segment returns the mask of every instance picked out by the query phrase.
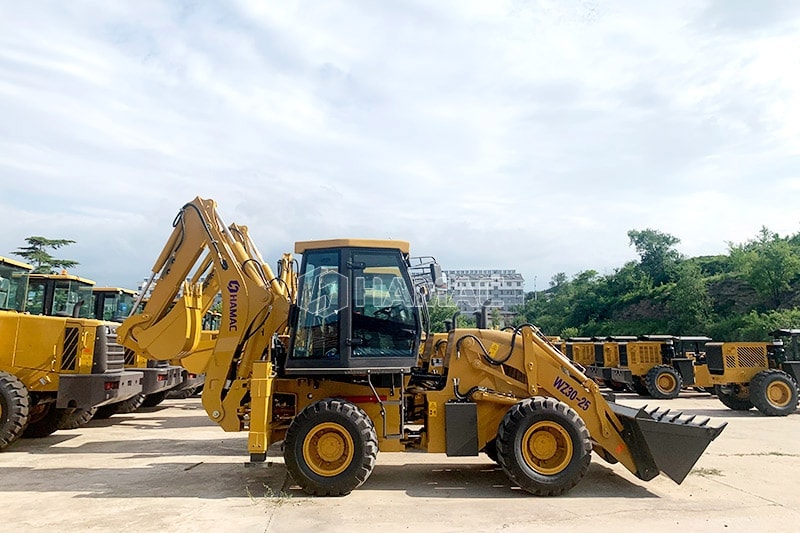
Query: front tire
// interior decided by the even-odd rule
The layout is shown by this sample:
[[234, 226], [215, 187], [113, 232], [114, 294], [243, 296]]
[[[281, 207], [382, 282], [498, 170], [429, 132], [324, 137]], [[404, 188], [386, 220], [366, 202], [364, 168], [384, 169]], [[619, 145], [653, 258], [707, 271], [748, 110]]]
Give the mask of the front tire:
[[660, 399], [672, 399], [678, 396], [682, 387], [682, 378], [675, 368], [665, 365], [659, 365], [650, 369], [645, 376], [645, 384], [648, 391], [653, 398]]
[[58, 426], [58, 430], [69, 430], [76, 429], [83, 426], [93, 418], [97, 410], [96, 406], [91, 408], [77, 408], [70, 410], [66, 410], [59, 419]]
[[566, 404], [553, 398], [534, 397], [522, 401], [511, 407], [504, 417], [498, 429], [497, 446], [499, 462], [507, 476], [524, 490], [537, 496], [552, 496], [559, 495], [571, 489], [583, 478], [589, 467], [592, 446], [589, 433], [583, 421], [575, 411]]
[[43, 438], [48, 436], [58, 430], [58, 425], [61, 417], [70, 410], [68, 409], [55, 408], [55, 403], [46, 403], [35, 406], [31, 409], [31, 413], [28, 424], [22, 435], [23, 438]]
[[164, 401], [169, 391], [162, 391], [154, 393], [145, 396], [141, 404], [141, 407], [155, 407]]
[[734, 392], [727, 392], [719, 385], [714, 385], [714, 392], [718, 399], [727, 407], [736, 411], [745, 411], [750, 409], [754, 406], [748, 397], [743, 397]]
[[378, 449], [378, 441], [374, 425], [366, 413], [356, 405], [342, 400], [328, 398], [307, 406], [292, 422], [286, 434], [284, 457], [286, 466], [292, 478], [306, 493], [317, 496], [338, 496], [348, 494], [367, 480], [375, 465]]
[[750, 383], [750, 401], [762, 414], [769, 416], [787, 416], [795, 411], [798, 403], [798, 390], [797, 385], [789, 375], [780, 370], [771, 369], [760, 372], [754, 376]]
[[27, 390], [22, 382], [14, 375], [4, 372], [0, 372], [0, 450], [9, 446], [21, 436], [28, 422], [29, 416], [29, 399]]

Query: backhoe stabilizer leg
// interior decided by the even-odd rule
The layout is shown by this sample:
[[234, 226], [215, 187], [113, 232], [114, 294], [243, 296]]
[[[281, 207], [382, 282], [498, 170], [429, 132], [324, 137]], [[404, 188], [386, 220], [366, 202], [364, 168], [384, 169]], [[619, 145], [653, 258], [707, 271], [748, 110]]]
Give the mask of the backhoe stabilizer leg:
[[651, 480], [661, 471], [678, 484], [682, 482], [708, 446], [724, 430], [727, 422], [716, 428], [708, 425], [710, 419], [705, 419], [699, 422], [695, 421], [695, 417], [685, 417], [677, 411], [626, 407], [615, 403], [609, 403], [613, 412], [617, 415], [623, 426], [622, 436], [630, 451], [637, 468], [636, 476], [645, 481]]

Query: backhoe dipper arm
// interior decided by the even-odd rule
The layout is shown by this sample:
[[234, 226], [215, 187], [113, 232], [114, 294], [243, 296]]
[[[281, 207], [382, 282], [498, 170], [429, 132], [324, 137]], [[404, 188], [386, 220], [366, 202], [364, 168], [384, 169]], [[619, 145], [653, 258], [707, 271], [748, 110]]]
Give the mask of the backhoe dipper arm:
[[151, 359], [168, 360], [191, 354], [199, 346], [203, 315], [214, 295], [221, 292], [223, 308], [219, 333], [205, 369], [206, 378], [203, 394], [203, 405], [210, 417], [227, 431], [238, 431], [244, 428], [249, 408], [243, 401], [249, 388], [253, 362], [260, 360], [267, 355], [273, 335], [285, 329], [291, 297], [291, 272], [282, 273], [283, 279], [275, 276], [269, 266], [264, 262], [243, 226], [226, 227], [217, 211], [215, 202], [197, 197], [182, 207], [173, 224], [174, 229], [152, 270], [153, 274], [148, 286], [156, 279], [152, 292], [141, 313], [129, 316], [118, 330], [119, 342]]

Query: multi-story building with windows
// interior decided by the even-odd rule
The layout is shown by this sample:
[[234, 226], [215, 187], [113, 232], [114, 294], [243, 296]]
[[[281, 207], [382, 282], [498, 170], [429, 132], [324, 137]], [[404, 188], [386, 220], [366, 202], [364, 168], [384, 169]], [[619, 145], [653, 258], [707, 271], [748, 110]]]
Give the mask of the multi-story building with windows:
[[502, 269], [486, 269], [484, 270], [450, 270], [444, 271], [447, 281], [447, 294], [454, 302], [462, 312], [471, 313], [481, 308], [484, 303], [488, 301], [488, 309], [498, 309], [505, 314], [511, 312], [512, 307], [524, 305], [524, 280], [522, 275], [514, 270]]

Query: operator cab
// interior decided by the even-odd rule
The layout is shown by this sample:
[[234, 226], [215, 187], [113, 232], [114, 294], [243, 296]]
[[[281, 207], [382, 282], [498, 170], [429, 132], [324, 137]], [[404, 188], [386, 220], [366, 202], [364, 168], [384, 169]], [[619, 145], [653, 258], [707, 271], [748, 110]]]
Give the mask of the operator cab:
[[137, 293], [129, 289], [113, 287], [93, 287], [93, 314], [94, 318], [108, 321], [121, 322], [129, 316], [130, 316], [134, 306]]
[[34, 273], [30, 275], [27, 299], [27, 311], [33, 314], [80, 318], [93, 318], [93, 310], [91, 306], [94, 281], [68, 274], [44, 274]]
[[285, 369], [286, 374], [360, 374], [409, 372], [416, 364], [421, 332], [421, 322], [409, 269], [409, 243], [404, 241], [342, 239], [338, 240], [299, 242], [295, 244], [295, 253], [303, 255], [300, 271], [297, 302], [290, 314], [291, 339]]
[[30, 265], [4, 257], [0, 257], [0, 310], [12, 310], [20, 312], [24, 312], [25, 308], [29, 274], [32, 269]]

